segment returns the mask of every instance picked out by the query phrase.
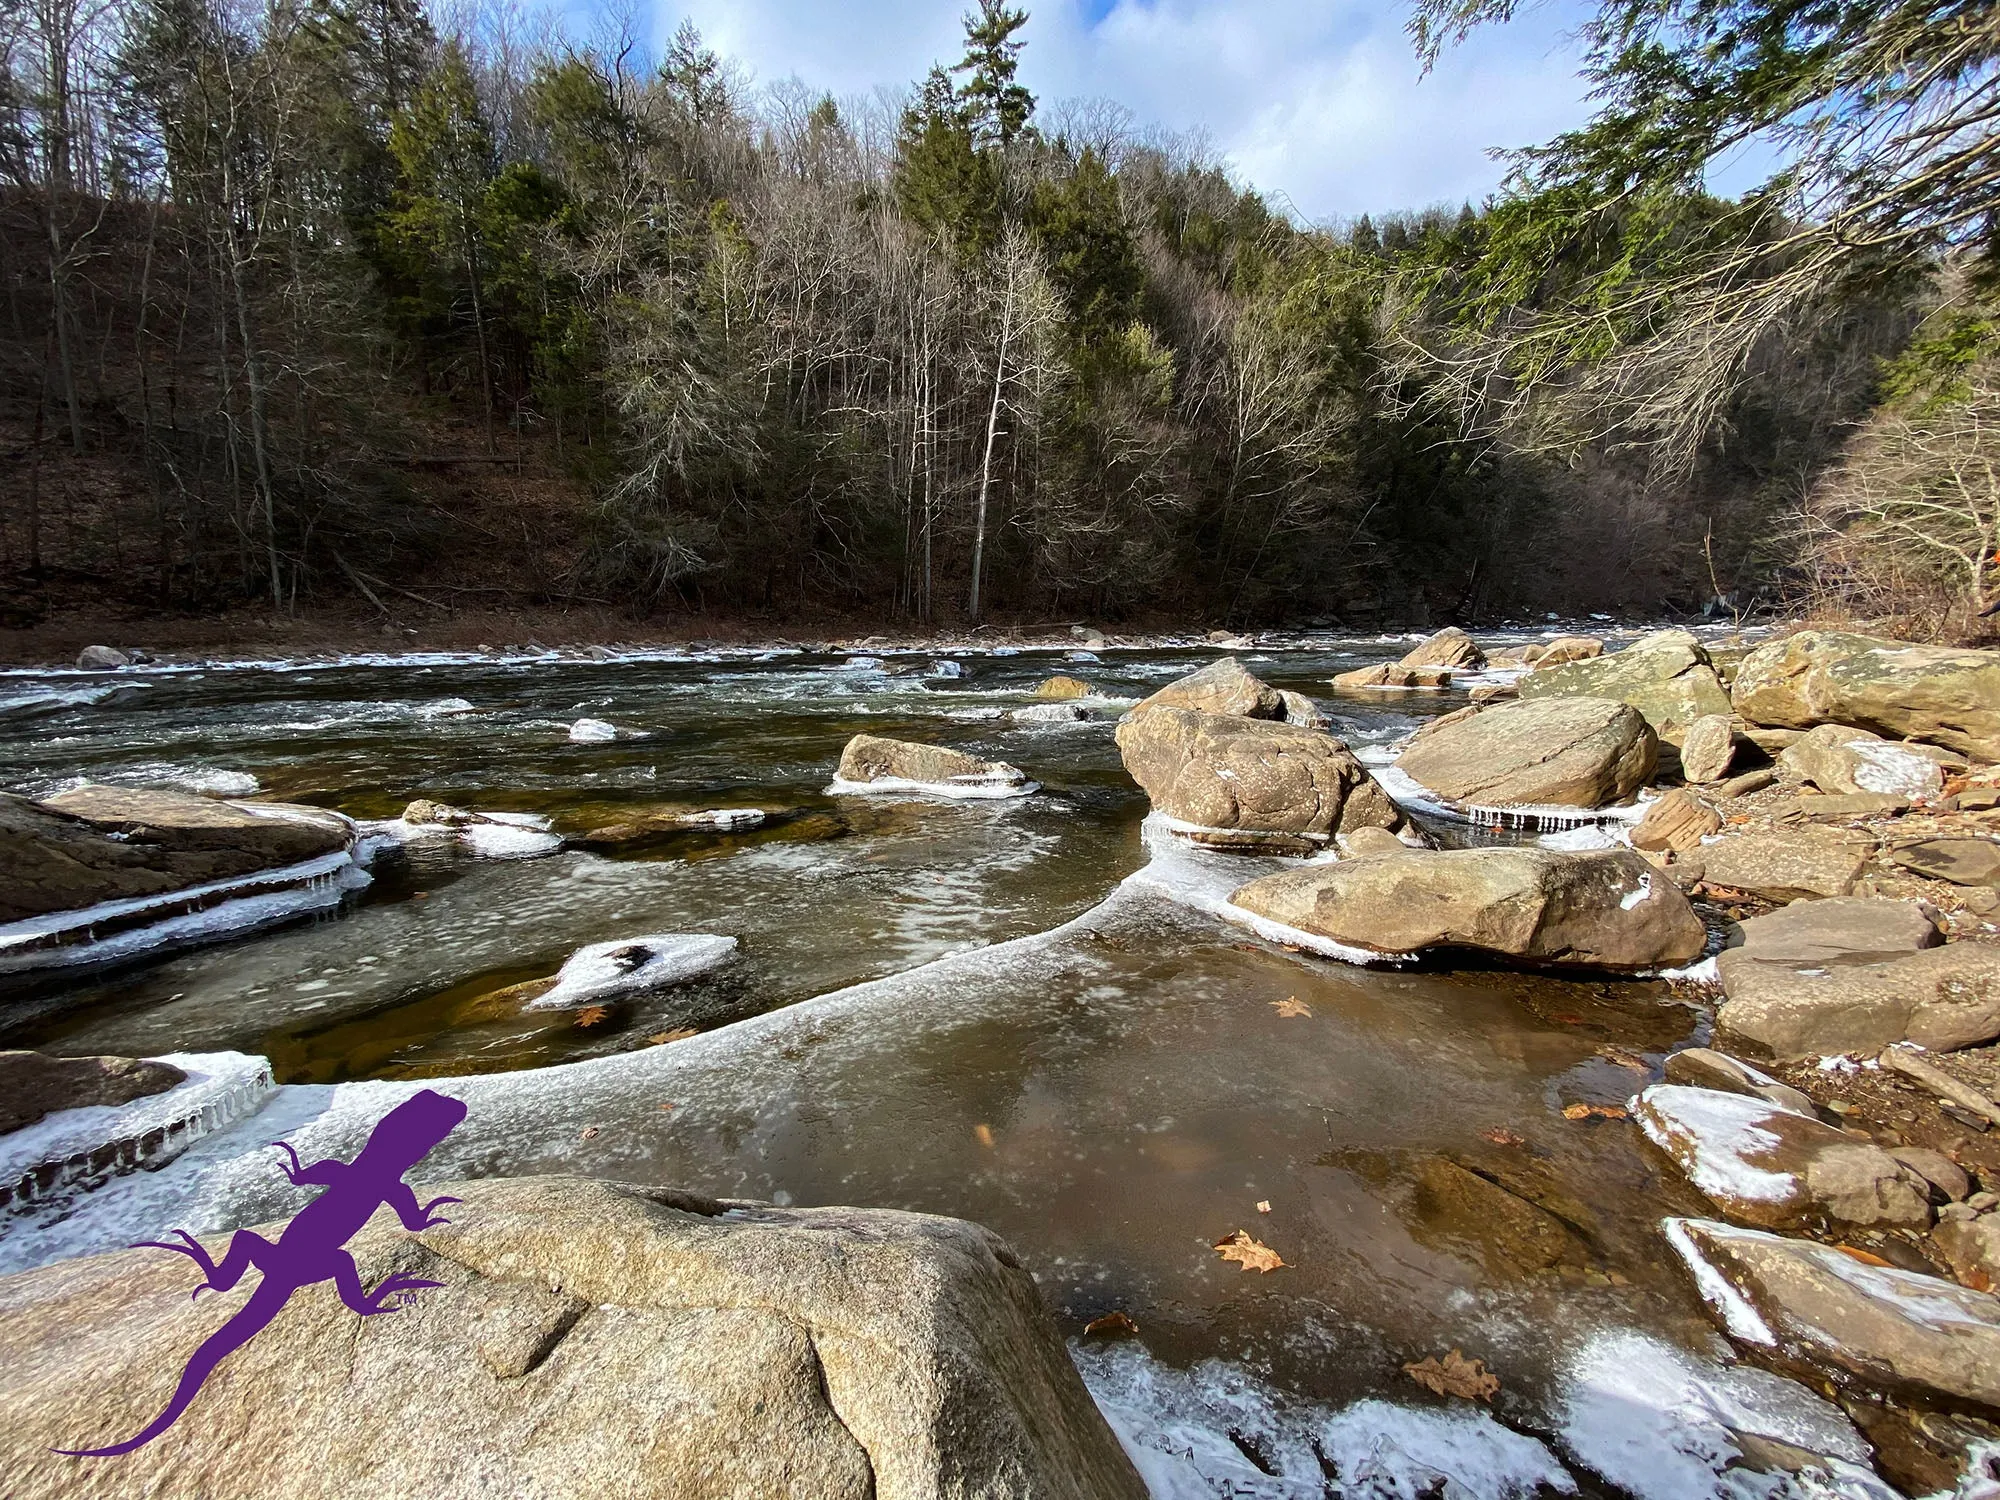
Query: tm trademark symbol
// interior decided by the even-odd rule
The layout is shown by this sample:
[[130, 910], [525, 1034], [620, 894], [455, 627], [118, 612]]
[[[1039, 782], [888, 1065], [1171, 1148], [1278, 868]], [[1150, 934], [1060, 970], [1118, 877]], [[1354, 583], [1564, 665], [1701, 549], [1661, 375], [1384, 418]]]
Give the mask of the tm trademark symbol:
[[397, 1305], [405, 1307], [412, 1305], [417, 1301], [417, 1294], [413, 1291], [399, 1291], [396, 1295]]

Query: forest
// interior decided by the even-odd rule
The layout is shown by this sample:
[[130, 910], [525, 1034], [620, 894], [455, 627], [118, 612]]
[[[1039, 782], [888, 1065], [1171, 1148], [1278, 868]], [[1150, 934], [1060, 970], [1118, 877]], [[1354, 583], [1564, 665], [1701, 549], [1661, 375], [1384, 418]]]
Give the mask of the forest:
[[[608, 604], [637, 617], [846, 617], [927, 630], [1059, 618], [1220, 624], [1470, 622], [1529, 611], [1809, 611], [1888, 619], [1919, 635], [1976, 637], [1995, 593], [1995, 69], [2000, 23], [1980, 4], [1617, 0], [1584, 33], [1597, 113], [1584, 129], [1515, 155], [1491, 199], [1313, 225], [1280, 211], [1200, 144], [1147, 128], [1113, 103], [1039, 100], [1018, 80], [1027, 12], [986, 0], [964, 18], [964, 48], [895, 98], [836, 100], [796, 80], [757, 85], [685, 23], [657, 48], [636, 21], [579, 34], [505, 0], [449, 8], [395, 0], [8, 0], [0, 104], [0, 239], [9, 303], [0, 336], [0, 625], [21, 628], [82, 600], [155, 613], [447, 610], [487, 601]], [[1513, 9], [1509, 0], [1425, 0], [1411, 17], [1415, 66]], [[1710, 194], [1706, 168], [1750, 140], [1775, 150], [1776, 175], [1738, 200]]]

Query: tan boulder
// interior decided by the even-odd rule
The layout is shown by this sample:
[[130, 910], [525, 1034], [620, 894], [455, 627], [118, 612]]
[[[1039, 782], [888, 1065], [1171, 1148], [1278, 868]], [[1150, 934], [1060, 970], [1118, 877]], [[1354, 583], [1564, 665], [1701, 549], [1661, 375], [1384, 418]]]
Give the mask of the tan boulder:
[[1681, 892], [1628, 849], [1574, 853], [1529, 847], [1494, 846], [1438, 852], [1407, 851], [1294, 869], [1253, 881], [1234, 892], [1230, 901], [1243, 911], [1339, 944], [1384, 954], [1407, 954], [1433, 949], [1461, 949], [1541, 965], [1577, 966], [1631, 972], [1684, 964], [1701, 953], [1706, 931]]
[[1389, 688], [1441, 690], [1450, 686], [1452, 674], [1449, 668], [1421, 666], [1411, 667], [1396, 663], [1383, 663], [1338, 674], [1330, 680], [1335, 687], [1345, 689]]
[[1911, 738], [1946, 746], [1987, 762], [2000, 761], [2000, 651], [1920, 645], [1843, 632], [1806, 631], [1755, 649], [1738, 670], [1732, 694], [1737, 712], [1755, 724], [1802, 730], [1826, 723], [1852, 725], [1897, 738]]
[[1035, 696], [1042, 700], [1060, 701], [1097, 696], [1097, 690], [1090, 684], [1073, 676], [1057, 675], [1045, 680], [1036, 687]]
[[1531, 647], [1523, 655], [1523, 661], [1539, 670], [1563, 665], [1573, 662], [1595, 659], [1604, 653], [1604, 643], [1600, 638], [1584, 636], [1564, 635]]
[[1406, 668], [1429, 667], [1472, 670], [1484, 665], [1484, 654], [1472, 637], [1460, 628], [1448, 626], [1436, 632], [1404, 655], [1398, 664]]
[[2000, 1288], [2000, 1214], [1989, 1213], [1975, 1217], [1942, 1217], [1932, 1233], [1932, 1239], [1944, 1255], [1956, 1279], [1963, 1285], [1978, 1291], [1991, 1293]]
[[1019, 769], [1005, 762], [988, 762], [956, 749], [869, 735], [856, 735], [845, 745], [837, 773], [841, 781], [856, 785], [881, 784], [908, 784], [969, 793], [1031, 791], [1036, 788]]
[[1403, 819], [1391, 800], [1341, 741], [1323, 733], [1284, 723], [1166, 707], [1140, 708], [1120, 723], [1115, 735], [1126, 770], [1147, 793], [1154, 808], [1200, 841], [1219, 847], [1310, 848], [1323, 846], [1334, 833], [1366, 826], [1399, 827]]
[[1934, 799], [1942, 794], [1943, 772], [1936, 763], [1912, 748], [1884, 740], [1869, 731], [1831, 724], [1817, 727], [1799, 737], [1777, 756], [1780, 766], [1829, 795], [1888, 794], [1914, 801]]
[[1689, 631], [1668, 630], [1646, 635], [1619, 652], [1551, 667], [1537, 666], [1518, 686], [1523, 699], [1574, 696], [1619, 700], [1637, 708], [1660, 738], [1679, 744], [1686, 728], [1702, 717], [1731, 712], [1730, 700], [1703, 647]]
[[1312, 730], [1330, 731], [1333, 723], [1308, 696], [1291, 690], [1279, 690], [1283, 710], [1279, 716], [1285, 723]]
[[1710, 806], [1684, 789], [1665, 793], [1648, 807], [1644, 816], [1631, 832], [1632, 847], [1652, 851], [1683, 851], [1700, 847], [1703, 839], [1721, 829], [1722, 819]]
[[1927, 1225], [1930, 1220], [1928, 1183], [1883, 1150], [1808, 1115], [1747, 1094], [1661, 1083], [1642, 1091], [1633, 1114], [1645, 1135], [1680, 1167], [1694, 1187], [1731, 1218], [1760, 1227], [1791, 1229], [1828, 1226]]
[[1481, 806], [1550, 805], [1597, 807], [1628, 800], [1651, 776], [1657, 759], [1657, 739], [1637, 710], [1607, 699], [1562, 698], [1501, 703], [1449, 724], [1434, 726], [1410, 745], [1398, 759], [1398, 769], [1449, 801]]
[[1703, 1220], [1670, 1218], [1663, 1223], [1669, 1243], [1689, 1268], [1702, 1295], [1725, 1328], [1738, 1341], [1884, 1387], [2000, 1405], [2000, 1298], [1932, 1276], [1867, 1263], [1834, 1246]]
[[385, 1210], [348, 1244], [367, 1286], [393, 1273], [435, 1283], [394, 1314], [361, 1319], [324, 1286], [295, 1295], [272, 1324], [221, 1364], [176, 1427], [118, 1460], [71, 1459], [49, 1450], [109, 1444], [136, 1434], [164, 1406], [192, 1350], [244, 1302], [245, 1288], [190, 1303], [188, 1263], [153, 1249], [94, 1256], [0, 1278], [0, 1465], [12, 1500], [105, 1496], [558, 1495], [743, 1500], [1038, 1495], [1074, 1500], [1142, 1500], [1145, 1488], [1080, 1381], [1031, 1277], [999, 1238], [964, 1220], [851, 1208], [780, 1209], [572, 1178], [535, 1177], [433, 1186], [457, 1198], [446, 1225], [407, 1235]]
[[1281, 719], [1284, 715], [1284, 701], [1279, 691], [1257, 678], [1232, 657], [1224, 657], [1165, 686], [1140, 703], [1134, 712], [1151, 708], [1166, 707], [1213, 714], [1223, 714], [1259, 719]]
[[1680, 749], [1682, 776], [1692, 784], [1708, 784], [1721, 782], [1728, 776], [1735, 754], [1734, 721], [1726, 714], [1709, 714], [1694, 720], [1685, 731]]

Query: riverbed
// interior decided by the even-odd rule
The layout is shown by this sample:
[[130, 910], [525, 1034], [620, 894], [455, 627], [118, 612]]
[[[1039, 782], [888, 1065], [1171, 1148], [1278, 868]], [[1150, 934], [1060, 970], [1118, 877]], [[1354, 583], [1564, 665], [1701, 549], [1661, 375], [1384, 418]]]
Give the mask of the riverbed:
[[[795, 1204], [858, 1203], [972, 1217], [1007, 1236], [1036, 1275], [1092, 1388], [1159, 1493], [1190, 1496], [1885, 1495], [1847, 1418], [1801, 1385], [1737, 1364], [1659, 1237], [1660, 1216], [1702, 1207], [1616, 1111], [1674, 1049], [1706, 1039], [1707, 1014], [1660, 982], [1564, 980], [1487, 970], [1362, 968], [1287, 950], [1208, 916], [1204, 896], [1277, 865], [1187, 850], [1154, 825], [1111, 740], [1120, 708], [1217, 655], [1193, 645], [1139, 650], [836, 654], [736, 651], [594, 660], [476, 656], [0, 676], [0, 787], [40, 795], [89, 779], [255, 795], [329, 807], [381, 827], [368, 886], [336, 914], [117, 967], [14, 980], [0, 995], [0, 1045], [76, 1054], [240, 1051], [269, 1057], [279, 1088], [269, 1105], [177, 1158], [0, 1235], [0, 1270], [118, 1245], [165, 1228], [228, 1229], [298, 1207], [267, 1141], [343, 1156], [418, 1078], [462, 1095], [472, 1112], [420, 1176], [564, 1171]], [[525, 1012], [502, 992], [548, 975], [582, 944], [668, 931], [734, 936], [740, 958], [700, 985], [588, 1011]], [[1333, 697], [1332, 674], [1402, 653], [1403, 639], [1319, 636], [1237, 654], [1255, 674], [1313, 696], [1365, 759], [1466, 698], [1459, 691]], [[1022, 767], [1043, 789], [1021, 799], [972, 801], [831, 791], [842, 744], [861, 732], [944, 743]], [[580, 848], [576, 836], [664, 808], [760, 810], [758, 827]], [[1455, 1349], [1482, 1360], [1501, 1382], [1490, 1403], [1428, 1395], [1403, 1367]], [[511, 818], [524, 837], [481, 842], [395, 823], [414, 797]], [[1010, 717], [1054, 671], [1083, 677], [1100, 692], [1088, 723], [1021, 723]], [[1243, 1229], [1285, 1261], [1266, 1274], [1224, 1263], [1213, 1246]], [[1138, 1327], [1126, 1340], [1082, 1336], [1086, 1323], [1117, 1311]], [[610, 723], [615, 739], [573, 742], [578, 719]]]

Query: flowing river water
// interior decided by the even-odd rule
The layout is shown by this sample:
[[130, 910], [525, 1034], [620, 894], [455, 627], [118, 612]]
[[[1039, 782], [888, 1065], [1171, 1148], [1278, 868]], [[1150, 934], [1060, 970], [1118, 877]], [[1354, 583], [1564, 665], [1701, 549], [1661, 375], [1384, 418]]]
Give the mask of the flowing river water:
[[[1021, 724], [1005, 716], [1058, 669], [1131, 700], [1215, 657], [1187, 647], [1067, 662], [1059, 652], [880, 658], [742, 652], [608, 661], [427, 659], [0, 677], [0, 787], [39, 795], [88, 779], [259, 794], [390, 820], [415, 796], [581, 832], [665, 806], [764, 808], [768, 821], [747, 833], [689, 832], [614, 853], [519, 838], [404, 838], [376, 857], [373, 883], [340, 914], [112, 969], [13, 980], [0, 995], [0, 1045], [75, 1054], [240, 1051], [268, 1056], [281, 1089], [269, 1105], [155, 1172], [136, 1174], [0, 1238], [0, 1270], [116, 1245], [168, 1227], [230, 1228], [296, 1208], [266, 1141], [346, 1155], [409, 1079], [444, 1079], [473, 1106], [467, 1122], [420, 1171], [438, 1177], [555, 1170], [799, 1204], [850, 1203], [968, 1216], [1005, 1234], [1037, 1276], [1093, 1389], [1159, 1494], [1174, 1496], [1885, 1495], [1847, 1418], [1803, 1386], [1735, 1361], [1659, 1237], [1659, 1218], [1704, 1207], [1623, 1120], [1565, 1117], [1566, 1106], [1622, 1103], [1707, 1022], [1660, 983], [1565, 980], [1492, 971], [1363, 969], [1280, 949], [1203, 914], [1199, 897], [1273, 865], [1166, 849], [1111, 742], [1116, 703], [1089, 724]], [[500, 990], [550, 973], [581, 944], [664, 931], [733, 935], [741, 959], [709, 980], [591, 1012], [525, 1012]], [[969, 802], [828, 792], [842, 744], [858, 731], [946, 743], [1022, 766], [1044, 789], [1022, 800]], [[1400, 653], [1402, 642], [1322, 638], [1243, 657], [1268, 682], [1315, 695], [1357, 749], [1386, 746], [1461, 693], [1329, 697], [1331, 673]], [[1402, 1367], [1456, 1348], [1485, 1361], [1502, 1383], [1490, 1406], [1427, 1396]], [[1283, 1270], [1245, 1273], [1212, 1247], [1241, 1228], [1278, 1251]], [[1085, 1322], [1117, 1310], [1137, 1323], [1136, 1339], [1079, 1338]], [[567, 726], [585, 716], [616, 725], [617, 740], [572, 744]]]

